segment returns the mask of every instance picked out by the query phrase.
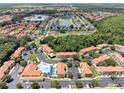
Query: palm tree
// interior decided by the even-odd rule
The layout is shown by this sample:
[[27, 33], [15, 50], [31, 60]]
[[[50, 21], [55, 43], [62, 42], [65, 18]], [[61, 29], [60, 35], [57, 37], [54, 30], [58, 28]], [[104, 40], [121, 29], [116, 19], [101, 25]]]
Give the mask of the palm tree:
[[37, 58], [37, 57], [36, 53], [31, 53], [30, 55], [29, 53], [29, 58], [28, 58], [31, 63], [36, 63], [34, 64], [38, 63]]

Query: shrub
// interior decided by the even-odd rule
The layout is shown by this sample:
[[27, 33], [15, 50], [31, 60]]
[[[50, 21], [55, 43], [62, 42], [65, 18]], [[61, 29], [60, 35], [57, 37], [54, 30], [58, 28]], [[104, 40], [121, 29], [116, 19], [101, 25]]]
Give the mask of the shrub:
[[70, 62], [68, 62], [67, 65], [70, 69], [72, 67], [72, 63]]
[[83, 84], [81, 82], [77, 81], [76, 83], [76, 87], [79, 88], [83, 88]]
[[23, 88], [21, 84], [22, 83], [17, 83], [16, 86], [17, 89], [22, 89]]
[[31, 85], [32, 89], [39, 89], [40, 87], [38, 83], [37, 82], [33, 82]]
[[81, 78], [81, 74], [79, 73], [77, 73], [77, 77], [80, 79]]

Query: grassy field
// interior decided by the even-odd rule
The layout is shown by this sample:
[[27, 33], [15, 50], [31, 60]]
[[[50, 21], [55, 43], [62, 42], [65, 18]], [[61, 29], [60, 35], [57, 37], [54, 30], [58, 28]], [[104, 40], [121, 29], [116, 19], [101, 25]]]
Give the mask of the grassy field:
[[97, 31], [95, 30], [93, 31], [74, 31], [62, 33], [58, 32], [56, 33], [56, 37], [64, 36], [71, 35], [89, 35], [94, 33], [95, 32]]

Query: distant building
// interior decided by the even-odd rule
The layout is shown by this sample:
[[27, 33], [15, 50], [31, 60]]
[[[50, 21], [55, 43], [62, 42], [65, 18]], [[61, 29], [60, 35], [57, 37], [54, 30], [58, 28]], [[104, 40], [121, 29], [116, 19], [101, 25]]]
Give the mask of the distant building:
[[97, 49], [101, 49], [109, 47], [109, 44], [106, 44], [105, 43], [97, 45]]
[[90, 51], [98, 49], [97, 48], [93, 46], [92, 47], [84, 48], [79, 51], [84, 54], [85, 54], [89, 52]]
[[76, 52], [57, 52], [56, 55], [56, 57], [60, 58], [61, 57], [72, 58], [78, 55], [78, 53]]

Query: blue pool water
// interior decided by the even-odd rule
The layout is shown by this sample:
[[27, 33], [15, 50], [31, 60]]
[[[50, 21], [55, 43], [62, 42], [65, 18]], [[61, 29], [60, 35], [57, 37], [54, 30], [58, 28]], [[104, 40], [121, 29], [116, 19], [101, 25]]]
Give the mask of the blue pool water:
[[52, 75], [52, 65], [50, 65], [45, 63], [41, 63], [37, 66], [39, 70], [46, 74]]

